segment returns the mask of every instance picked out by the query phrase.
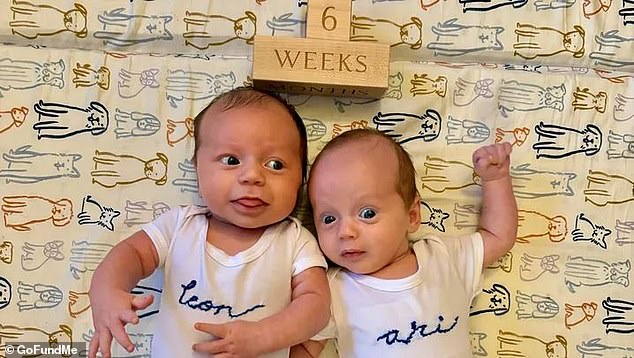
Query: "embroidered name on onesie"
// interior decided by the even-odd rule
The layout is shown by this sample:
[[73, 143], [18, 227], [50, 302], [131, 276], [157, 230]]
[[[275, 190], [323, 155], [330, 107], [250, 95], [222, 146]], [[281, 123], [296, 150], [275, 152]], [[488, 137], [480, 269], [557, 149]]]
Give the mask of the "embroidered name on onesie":
[[385, 340], [385, 344], [389, 345], [399, 343], [407, 345], [411, 343], [414, 339], [423, 338], [436, 334], [444, 334], [450, 332], [457, 324], [460, 317], [456, 316], [453, 322], [450, 326], [444, 328], [440, 325], [444, 320], [443, 316], [439, 315], [437, 326], [434, 330], [428, 330], [428, 325], [424, 323], [419, 325], [415, 320], [410, 323], [410, 334], [405, 338], [399, 337], [400, 331], [397, 329], [393, 329], [382, 335], [377, 338], [377, 341]]
[[187, 292], [195, 288], [197, 284], [197, 280], [191, 280], [187, 285], [181, 284], [183, 290], [178, 302], [183, 305], [195, 310], [200, 310], [206, 312], [213, 310], [213, 315], [217, 315], [224, 311], [226, 311], [229, 318], [237, 318], [257, 309], [264, 307], [266, 306], [262, 304], [253, 305], [255, 306], [249, 308], [242, 312], [235, 314], [233, 312], [233, 307], [225, 304], [214, 304], [213, 300], [207, 299], [199, 302], [199, 297], [193, 294], [187, 298], [186, 297]]

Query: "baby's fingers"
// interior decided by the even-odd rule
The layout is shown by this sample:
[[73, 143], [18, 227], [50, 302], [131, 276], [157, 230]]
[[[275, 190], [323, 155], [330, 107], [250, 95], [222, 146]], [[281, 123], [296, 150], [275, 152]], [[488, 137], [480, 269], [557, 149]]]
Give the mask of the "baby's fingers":
[[101, 354], [103, 358], [111, 358], [111, 347], [112, 337], [110, 333], [107, 329], [104, 329], [99, 333], [94, 336], [98, 339], [97, 347], [95, 349], [95, 354], [98, 349]]
[[88, 357], [91, 358], [96, 358], [96, 353], [98, 352], [99, 346], [99, 336], [98, 334], [94, 334], [91, 339], [89, 345], [89, 353]]
[[[124, 329], [124, 325], [120, 323], [116, 323], [118, 324], [113, 324], [110, 328], [111, 333], [114, 338], [126, 351], [131, 352], [134, 350], [134, 346], [128, 336]], [[137, 320], [138, 322], [138, 317]], [[109, 349], [109, 344], [108, 347]]]
[[138, 296], [134, 296], [131, 302], [132, 308], [135, 310], [141, 310], [146, 308], [152, 304], [154, 299], [153, 295], [149, 294], [151, 295]]

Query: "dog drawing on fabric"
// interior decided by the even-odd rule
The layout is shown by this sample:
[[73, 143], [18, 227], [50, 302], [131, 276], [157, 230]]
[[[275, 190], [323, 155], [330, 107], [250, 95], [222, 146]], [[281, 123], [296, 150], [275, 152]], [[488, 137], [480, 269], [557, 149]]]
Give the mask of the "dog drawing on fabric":
[[427, 109], [424, 115], [420, 115], [405, 113], [385, 113], [379, 112], [373, 117], [372, 121], [376, 125], [376, 129], [384, 133], [396, 141], [401, 144], [420, 139], [427, 142], [437, 139], [440, 133], [442, 120], [439, 113], [432, 109]]
[[162, 202], [156, 202], [150, 206], [146, 201], [134, 201], [126, 200], [124, 224], [128, 227], [145, 224], [154, 220], [162, 214], [170, 210], [170, 207], [166, 204]]
[[496, 134], [495, 143], [498, 143], [506, 141], [511, 143], [512, 146], [522, 146], [525, 142], [530, 132], [530, 129], [526, 127], [517, 127], [512, 130], [505, 130], [500, 128], [496, 128]]
[[503, 117], [508, 117], [508, 112], [517, 111], [535, 111], [541, 109], [547, 108], [559, 111], [563, 111], [564, 107], [563, 99], [567, 89], [563, 83], [558, 86], [550, 86], [545, 88], [538, 85], [527, 83], [522, 83], [515, 80], [508, 81], [502, 80], [498, 98], [499, 103], [498, 107]]
[[580, 256], [569, 257], [565, 265], [564, 278], [565, 285], [571, 293], [576, 293], [575, 289], [582, 286], [591, 287], [602, 286], [610, 284], [614, 284], [629, 288], [630, 281], [628, 276], [631, 269], [631, 264], [629, 260], [609, 263], [602, 260], [594, 259], [587, 259]]
[[419, 75], [414, 73], [413, 79], [410, 81], [412, 85], [410, 92], [414, 97], [418, 95], [436, 94], [441, 97], [445, 97], [447, 88], [447, 78], [444, 76], [438, 76], [435, 80], [430, 77], [426, 74]]
[[110, 86], [111, 76], [110, 70], [106, 66], [101, 66], [96, 70], [93, 69], [90, 64], [86, 64], [82, 65], [79, 63], [77, 63], [75, 68], [72, 69], [74, 76], [72, 81], [76, 88], [83, 87], [90, 87], [96, 85], [100, 88], [104, 90], [108, 90]]
[[504, 27], [496, 27], [472, 25], [463, 25], [457, 22], [458, 18], [452, 18], [436, 25], [432, 26], [432, 31], [436, 36], [436, 40], [429, 43], [426, 48], [434, 51], [434, 55], [449, 56], [459, 56], [475, 52], [486, 51], [499, 51], [503, 49], [503, 45], [497, 37], [504, 31]]
[[630, 159], [634, 158], [634, 134], [622, 134], [616, 133], [610, 130], [608, 137], [609, 148], [607, 152], [608, 156], [608, 159], [622, 159], [620, 158]]
[[533, 240], [538, 238], [547, 237], [552, 242], [560, 242], [564, 240], [568, 231], [566, 218], [560, 215], [552, 217], [548, 216], [536, 211], [526, 210], [518, 210], [518, 224], [517, 243], [529, 243]]
[[518, 23], [515, 32], [517, 36], [517, 40], [513, 47], [514, 51], [514, 55], [530, 60], [539, 57], [547, 57], [556, 55], [562, 53], [570, 53], [575, 58], [581, 58], [585, 52], [585, 31], [582, 27], [577, 25], [573, 27], [575, 30], [565, 33], [557, 29], [549, 27], [538, 27], [531, 24], [526, 24]]
[[585, 201], [589, 202], [600, 207], [610, 204], [620, 204], [629, 202], [634, 200], [634, 181], [624, 176], [613, 174], [609, 174], [599, 171], [594, 171], [590, 170], [587, 176], [587, 188], [584, 189]]
[[575, 326], [585, 321], [591, 321], [594, 317], [596, 313], [597, 305], [595, 302], [585, 303], [585, 302], [580, 305], [573, 305], [566, 303], [565, 306], [565, 324], [566, 328], [571, 329], [571, 327]]
[[21, 126], [24, 122], [29, 111], [29, 109], [25, 107], [14, 107], [7, 111], [0, 111], [0, 134], [12, 128], [17, 128]]
[[173, 37], [166, 25], [174, 18], [169, 15], [165, 16], [149, 15], [132, 15], [126, 14], [124, 8], [118, 8], [109, 11], [105, 11], [97, 17], [103, 26], [103, 30], [94, 32], [94, 37], [98, 39], [102, 39], [105, 45], [111, 45], [119, 47], [125, 47], [155, 41], [168, 40], [172, 40]]
[[[212, 46], [220, 46], [225, 44], [234, 40], [243, 40], [249, 45], [253, 44], [257, 26], [256, 25], [257, 19], [255, 14], [250, 11], [246, 11], [244, 17], [234, 19], [221, 15], [210, 15], [198, 12], [186, 11], [184, 21], [186, 25], [186, 32], [182, 33], [185, 40], [185, 44], [201, 50], [205, 50]], [[231, 32], [233, 36], [226, 36]]]
[[602, 306], [606, 311], [606, 317], [601, 321], [605, 326], [605, 330], [607, 334], [611, 333], [630, 334], [634, 333], [634, 302], [620, 299], [615, 299], [608, 297], [602, 301]]
[[511, 306], [511, 295], [508, 289], [504, 286], [495, 282], [490, 288], [483, 288], [480, 293], [474, 298], [470, 308], [469, 316], [475, 316], [483, 314], [494, 314], [496, 317], [508, 313]]
[[615, 104], [613, 110], [613, 116], [614, 120], [619, 122], [626, 121], [634, 118], [634, 97], [628, 97], [621, 94], [617, 92], [615, 99]]
[[448, 133], [445, 138], [448, 145], [453, 144], [467, 144], [480, 143], [486, 141], [490, 135], [490, 130], [484, 123], [475, 121], [454, 119], [450, 114], [447, 121]]
[[[61, 59], [55, 62], [48, 62], [38, 63], [33, 61], [13, 60], [9, 58], [2, 58], [0, 61], [0, 90], [7, 91], [11, 89], [29, 89], [45, 85], [56, 87], [60, 89], [64, 87], [64, 81], [63, 72], [65, 68], [65, 64]], [[3, 96], [0, 91], [0, 98]]]
[[383, 43], [388, 44], [392, 47], [403, 45], [409, 46], [412, 50], [420, 49], [422, 44], [422, 21], [417, 17], [411, 17], [411, 22], [403, 24], [398, 24], [392, 21], [385, 19], [377, 19], [366, 17], [353, 15], [351, 23], [350, 36], [350, 41], [363, 41]]
[[107, 188], [112, 188], [118, 185], [126, 185], [136, 183], [145, 180], [153, 181], [157, 185], [164, 185], [167, 180], [167, 172], [168, 158], [162, 153], [156, 153], [157, 156], [148, 160], [144, 160], [136, 156], [125, 154], [118, 154], [96, 150], [93, 158], [94, 164], [94, 169], [91, 173], [92, 177], [92, 182]]
[[4, 213], [4, 223], [6, 227], [11, 228], [17, 231], [31, 231], [30, 224], [41, 223], [50, 220], [54, 226], [61, 227], [69, 224], [73, 215], [73, 208], [72, 203], [69, 199], [63, 198], [55, 201], [41, 196], [6, 196], [2, 198], [2, 204], [1, 208]]
[[549, 196], [561, 195], [566, 196], [574, 196], [574, 191], [570, 183], [577, 177], [576, 173], [568, 172], [558, 172], [539, 170], [531, 168], [529, 163], [525, 163], [511, 169], [511, 174], [513, 181], [513, 190], [517, 198], [531, 199]]
[[87, 11], [85, 7], [79, 3], [75, 3], [73, 8], [69, 10], [61, 10], [49, 4], [36, 4], [29, 1], [19, 0], [13, 0], [10, 8], [11, 12], [11, 19], [8, 24], [11, 28], [12, 34], [21, 36], [28, 39], [35, 39], [41, 36], [50, 36], [65, 32], [73, 33], [77, 38], [85, 38], [87, 35]]
[[65, 257], [60, 248], [63, 246], [64, 242], [60, 240], [48, 241], [44, 244], [33, 244], [29, 242], [24, 242], [22, 249], [23, 252], [21, 256], [21, 266], [24, 271], [34, 271], [40, 268], [50, 260], [58, 261], [62, 261]]
[[28, 310], [53, 308], [59, 305], [63, 299], [63, 295], [60, 289], [55, 286], [43, 284], [30, 284], [20, 281], [17, 290], [19, 297], [17, 304], [20, 312]]
[[168, 119], [167, 124], [167, 142], [169, 146], [174, 147], [175, 144], [183, 140], [188, 139], [194, 139], [194, 118], [188, 117], [181, 121], [177, 121]]
[[517, 358], [521, 357], [534, 358], [567, 358], [567, 340], [562, 336], [556, 334], [555, 340], [547, 342], [533, 336], [526, 335], [522, 335], [509, 331], [504, 331], [500, 330], [498, 334], [499, 349], [497, 352], [499, 358]]
[[178, 70], [172, 71], [168, 71], [166, 90], [166, 98], [172, 108], [176, 108], [179, 103], [185, 99], [198, 100], [212, 98], [228, 90], [232, 89], [236, 81], [235, 75], [232, 70], [228, 73], [222, 73], [214, 75], [202, 72]]
[[576, 346], [577, 351], [581, 354], [581, 358], [594, 358], [598, 357], [611, 358], [619, 358], [630, 357], [634, 355], [634, 346], [626, 347], [614, 345], [610, 345], [601, 343], [601, 338], [595, 338], [588, 341], [582, 341], [582, 343]]
[[154, 68], [143, 70], [140, 72], [136, 72], [128, 71], [122, 68], [119, 73], [119, 79], [117, 86], [119, 96], [123, 98], [131, 98], [135, 97], [139, 94], [146, 88], [158, 88], [160, 84], [158, 79], [159, 75], [159, 69]]
[[455, 82], [456, 88], [453, 93], [453, 103], [458, 107], [466, 106], [472, 103], [476, 100], [480, 98], [488, 99], [493, 97], [494, 93], [492, 89], [494, 84], [494, 80], [490, 78], [486, 78], [473, 81], [469, 81], [459, 77]]
[[34, 111], [39, 114], [38, 122], [33, 125], [33, 129], [38, 132], [38, 139], [45, 138], [58, 139], [70, 137], [79, 134], [87, 132], [95, 136], [103, 134], [107, 130], [109, 123], [109, 114], [107, 109], [100, 103], [95, 101], [91, 101], [88, 107], [84, 108], [63, 104], [39, 100], [34, 106]]
[[595, 110], [600, 113], [604, 113], [606, 109], [607, 101], [607, 93], [602, 91], [599, 92], [595, 95], [590, 92], [588, 88], [582, 88], [577, 87], [577, 90], [573, 94], [574, 99], [572, 103], [574, 110]]
[[515, 9], [520, 8], [524, 6], [528, 3], [528, 0], [484, 0], [486, 1], [478, 0], [459, 0], [459, 2], [463, 7], [463, 12], [474, 11], [478, 12], [489, 11], [494, 10], [498, 8], [507, 6], [511, 6]]
[[481, 183], [479, 176], [475, 173], [474, 168], [470, 165], [460, 161], [445, 160], [443, 158], [427, 156], [424, 164], [425, 170], [424, 174], [421, 178], [422, 184], [422, 190], [427, 189], [436, 193], [441, 193], [447, 190], [456, 190], [463, 189], [470, 186], [477, 185]]
[[30, 150], [31, 145], [26, 145], [15, 149], [11, 149], [2, 155], [2, 159], [6, 161], [6, 168], [0, 168], [0, 179], [5, 179], [7, 183], [18, 183], [27, 184], [36, 183], [45, 180], [57, 179], [66, 177], [71, 178], [77, 178], [81, 175], [75, 166], [75, 162], [82, 157], [78, 154], [52, 153], [41, 153]]
[[585, 128], [581, 130], [552, 124], [545, 124], [541, 122], [535, 127], [535, 131], [538, 135], [538, 141], [531, 147], [537, 152], [536, 159], [545, 158], [562, 158], [579, 153], [583, 153], [587, 156], [591, 156], [597, 154], [601, 148], [602, 144], [602, 133], [600, 129], [593, 124], [587, 124]]
[[518, 319], [546, 319], [555, 317], [559, 312], [559, 304], [548, 295], [531, 294], [529, 295], [518, 290], [515, 299], [516, 297], [517, 306], [516, 315]]
[[542, 257], [534, 256], [524, 253], [519, 260], [521, 261], [520, 268], [520, 278], [524, 281], [532, 281], [536, 280], [546, 272], [553, 274], [558, 274], [560, 270], [557, 264], [560, 258], [560, 255], [547, 255]]
[[[134, 112], [129, 112], [123, 111], [118, 108], [115, 108], [115, 120], [117, 128], [115, 130], [116, 138], [118, 139], [132, 137], [141, 137], [153, 135], [161, 128], [161, 122], [153, 114], [133, 111]], [[169, 122], [168, 124], [168, 134], [169, 132]]]
[[[56, 348], [61, 343], [72, 344], [72, 330], [69, 326], [61, 324], [58, 330], [50, 332], [50, 333], [43, 329], [35, 327], [24, 327], [6, 324], [6, 322], [0, 323], [0, 356], [3, 357], [12, 352], [7, 352], [7, 345], [16, 345], [25, 342], [48, 342], [48, 348]], [[68, 354], [63, 357], [69, 357], [72, 355]]]

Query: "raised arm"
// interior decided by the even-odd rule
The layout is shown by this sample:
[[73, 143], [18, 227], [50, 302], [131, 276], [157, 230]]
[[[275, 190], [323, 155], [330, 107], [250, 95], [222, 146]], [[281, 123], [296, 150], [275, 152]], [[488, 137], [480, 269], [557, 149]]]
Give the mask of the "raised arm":
[[511, 178], [509, 173], [510, 167], [510, 155], [513, 147], [507, 142], [496, 144], [481, 147], [473, 153], [473, 161], [476, 173], [481, 178], [482, 194], [482, 207], [478, 230], [482, 236], [484, 248], [483, 268], [487, 267], [511, 249], [516, 241], [518, 219], [517, 206], [512, 187]]
[[241, 357], [255, 357], [265, 353], [273, 352], [308, 340], [326, 326], [330, 316], [330, 294], [325, 269], [320, 267], [311, 267], [292, 278], [292, 296], [291, 303], [281, 312], [256, 322], [242, 321], [238, 320], [223, 324], [217, 324], [197, 323], [194, 328], [220, 338], [214, 341], [194, 344], [194, 351], [216, 354], [227, 353], [232, 356]]
[[159, 260], [157, 251], [148, 235], [144, 231], [139, 231], [115, 246], [98, 266], [93, 275], [89, 294], [92, 310], [95, 333], [90, 343], [89, 356], [94, 358], [99, 350], [105, 358], [110, 356], [110, 347], [113, 338], [130, 353], [134, 348], [124, 328], [125, 324], [131, 323], [136, 324], [140, 320], [134, 311], [145, 308], [154, 301], [151, 295], [139, 297], [129, 293], [141, 279], [147, 277], [157, 268]]

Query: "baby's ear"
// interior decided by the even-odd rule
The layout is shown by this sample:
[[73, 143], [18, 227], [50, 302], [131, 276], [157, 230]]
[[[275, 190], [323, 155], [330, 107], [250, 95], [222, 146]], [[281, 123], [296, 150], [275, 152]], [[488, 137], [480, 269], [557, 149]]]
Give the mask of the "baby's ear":
[[421, 220], [420, 207], [420, 198], [418, 194], [417, 194], [408, 211], [409, 217], [409, 226], [407, 232], [411, 234], [415, 233], [418, 229], [420, 225]]

